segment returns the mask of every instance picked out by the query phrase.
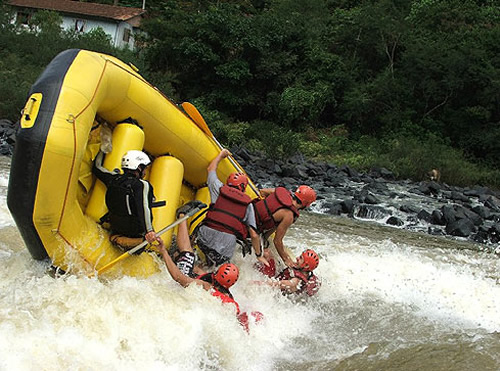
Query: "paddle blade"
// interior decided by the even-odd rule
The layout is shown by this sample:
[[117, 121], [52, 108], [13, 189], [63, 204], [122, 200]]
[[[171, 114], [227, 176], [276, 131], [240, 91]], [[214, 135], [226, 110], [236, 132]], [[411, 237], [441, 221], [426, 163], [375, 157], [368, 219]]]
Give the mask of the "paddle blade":
[[181, 105], [184, 110], [188, 115], [202, 131], [211, 137], [213, 137], [213, 135], [201, 114], [200, 113], [194, 105], [188, 102], [183, 102]]

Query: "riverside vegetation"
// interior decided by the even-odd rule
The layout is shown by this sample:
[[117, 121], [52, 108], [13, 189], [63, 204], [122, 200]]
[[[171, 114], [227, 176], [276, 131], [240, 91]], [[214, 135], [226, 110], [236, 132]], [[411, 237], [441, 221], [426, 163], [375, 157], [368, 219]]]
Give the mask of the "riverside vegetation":
[[[147, 3], [147, 16], [143, 23], [144, 35], [136, 35], [138, 46], [135, 51], [114, 49], [104, 31], [97, 29], [85, 34], [62, 31], [60, 15], [42, 10], [31, 17], [29, 30], [11, 23], [12, 15], [4, 0], [0, 0], [0, 118], [16, 121], [32, 84], [51, 59], [61, 51], [70, 48], [82, 48], [111, 54], [138, 67], [144, 77], [176, 102], [191, 101], [199, 108], [216, 136], [227, 146], [243, 143], [250, 150], [263, 151], [272, 159], [284, 159], [299, 151], [310, 158], [349, 166], [365, 172], [374, 167], [384, 167], [401, 179], [422, 180], [430, 168], [440, 168], [442, 182], [459, 186], [480, 185], [500, 189], [500, 168], [497, 160], [500, 155], [500, 6], [494, 0], [380, 0], [217, 0], [160, 0]], [[120, 0], [119, 5], [141, 7], [143, 0]]]

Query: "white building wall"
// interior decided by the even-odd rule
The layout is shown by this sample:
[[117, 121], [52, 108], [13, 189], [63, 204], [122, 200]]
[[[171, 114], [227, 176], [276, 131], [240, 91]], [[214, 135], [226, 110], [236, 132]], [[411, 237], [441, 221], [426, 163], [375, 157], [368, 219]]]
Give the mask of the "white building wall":
[[[73, 17], [63, 16], [63, 21], [62, 26], [64, 30], [74, 30], [80, 32], [88, 32], [99, 27], [101, 27], [105, 33], [111, 37], [112, 42], [115, 47], [124, 47], [128, 46], [132, 50], [134, 46], [133, 29], [131, 25], [126, 22], [110, 22]], [[129, 29], [130, 37], [128, 42], [123, 41], [125, 30]]]
[[[99, 27], [102, 28], [105, 33], [111, 37], [111, 41], [114, 46], [123, 48], [128, 47], [134, 50], [134, 44], [133, 29], [132, 25], [126, 22], [109, 20], [111, 21], [89, 19], [72, 16], [62, 15], [62, 19], [63, 21], [61, 27], [65, 30], [71, 30], [79, 32], [88, 32]], [[130, 34], [128, 42], [124, 40], [124, 36], [127, 29]], [[15, 23], [15, 19], [11, 22]], [[16, 19], [17, 17], [17, 11], [16, 13]]]

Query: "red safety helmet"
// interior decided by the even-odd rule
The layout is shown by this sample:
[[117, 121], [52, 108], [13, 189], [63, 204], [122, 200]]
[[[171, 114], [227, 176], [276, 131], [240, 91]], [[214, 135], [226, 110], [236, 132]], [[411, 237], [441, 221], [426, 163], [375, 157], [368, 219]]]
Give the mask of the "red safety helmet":
[[237, 266], [231, 263], [226, 263], [221, 265], [214, 275], [214, 279], [224, 288], [228, 289], [235, 284], [238, 279], [239, 275], [239, 270]]
[[294, 194], [296, 198], [300, 201], [301, 205], [305, 208], [309, 206], [315, 201], [316, 201], [316, 192], [310, 187], [306, 185], [302, 185], [297, 188], [297, 189]]
[[243, 192], [244, 192], [248, 183], [248, 178], [245, 174], [241, 173], [231, 173], [228, 177], [225, 183], [229, 186], [235, 187], [239, 189]]
[[300, 268], [308, 271], [312, 271], [318, 266], [319, 262], [319, 257], [317, 253], [313, 250], [311, 249], [307, 249], [300, 255], [303, 259], [303, 263], [301, 264]]

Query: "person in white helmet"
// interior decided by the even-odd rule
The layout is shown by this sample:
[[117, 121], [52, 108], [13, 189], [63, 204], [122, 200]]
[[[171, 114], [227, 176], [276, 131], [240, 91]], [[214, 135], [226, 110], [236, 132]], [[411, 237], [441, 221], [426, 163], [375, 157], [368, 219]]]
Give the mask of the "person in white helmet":
[[123, 174], [109, 171], [102, 166], [103, 158], [102, 151], [97, 156], [93, 168], [93, 174], [107, 186], [105, 199], [109, 212], [101, 220], [109, 222], [111, 231], [110, 239], [112, 243], [125, 250], [131, 249], [146, 240], [150, 243], [161, 242], [161, 238], [154, 232], [152, 221], [152, 209], [155, 199], [152, 185], [146, 180], [144, 180], [145, 170], [152, 162], [144, 152], [136, 150], [130, 150], [122, 157], [122, 164]]

